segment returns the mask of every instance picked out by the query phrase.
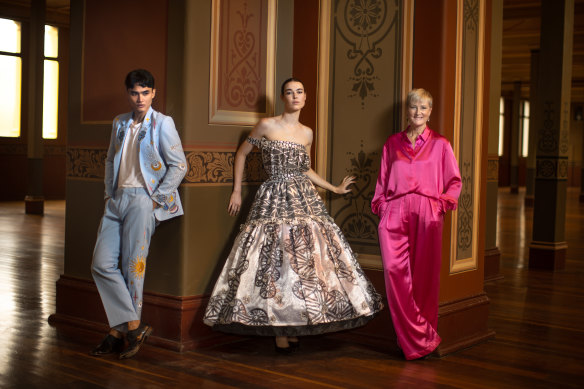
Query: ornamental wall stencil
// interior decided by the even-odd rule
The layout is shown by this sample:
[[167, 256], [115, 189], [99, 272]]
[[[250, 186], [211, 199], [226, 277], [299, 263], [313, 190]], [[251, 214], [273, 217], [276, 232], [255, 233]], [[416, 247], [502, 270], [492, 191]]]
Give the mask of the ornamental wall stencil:
[[568, 180], [568, 157], [556, 156], [551, 156], [547, 157], [543, 156], [536, 159], [536, 179], [542, 180]]
[[[233, 166], [235, 151], [189, 151], [186, 154], [188, 169], [182, 184], [229, 184], [233, 182]], [[103, 180], [105, 176], [105, 161], [107, 154], [107, 149], [68, 148], [66, 155], [67, 178], [99, 179]], [[247, 155], [243, 181], [249, 183], [254, 184], [263, 182], [267, 177], [262, 165], [261, 152], [254, 151]]]
[[553, 159], [538, 158], [536, 161], [536, 177], [540, 179], [555, 179], [557, 175], [557, 161]]
[[543, 127], [540, 131], [541, 133], [539, 137], [538, 144], [538, 151], [546, 153], [554, 153], [558, 148], [558, 141], [556, 137], [556, 132], [553, 127], [556, 125], [555, 114], [556, 114], [553, 101], [546, 101], [544, 107], [544, 114]]
[[561, 155], [567, 155], [569, 150], [569, 129], [570, 123], [569, 125], [570, 111], [570, 103], [566, 101], [563, 104], [563, 117], [562, 124], [560, 130], [560, 145], [559, 150]]
[[[207, 151], [191, 151], [186, 154], [188, 169], [184, 179], [184, 183], [197, 184], [210, 184], [233, 183], [233, 165], [235, 156], [235, 152]], [[243, 180], [244, 182], [253, 183], [259, 183], [267, 178], [262, 166], [261, 155], [259, 152], [252, 152], [247, 157]]]
[[491, 158], [490, 156], [487, 162], [487, 181], [490, 182], [494, 182], [498, 181], [499, 167], [499, 162], [498, 157], [499, 156]]
[[558, 179], [567, 180], [568, 176], [568, 161], [566, 157], [561, 158], [558, 163]]
[[464, 21], [466, 29], [472, 31], [477, 31], [478, 26], [479, 14], [479, 0], [464, 0]]
[[377, 97], [375, 86], [375, 81], [380, 79], [375, 73], [374, 60], [380, 58], [383, 50], [378, 46], [395, 26], [398, 20], [398, 0], [394, 0], [392, 6], [388, 7], [387, 0], [335, 0], [335, 29], [343, 39], [350, 47], [347, 53], [347, 58], [355, 63], [353, 70], [353, 75], [347, 78], [352, 82], [352, 88], [349, 97], [354, 97], [358, 96], [361, 100], [361, 107], [364, 108], [366, 97]]
[[374, 161], [378, 160], [378, 153], [376, 152], [366, 154], [363, 150], [363, 141], [361, 141], [361, 149], [358, 153], [348, 152], [347, 155], [351, 164], [350, 168], [346, 169], [347, 173], [356, 177], [356, 182], [353, 186], [353, 191], [343, 197], [346, 204], [340, 208], [333, 216], [338, 225], [341, 229], [350, 243], [373, 245], [377, 246], [377, 229], [378, 219], [371, 211], [370, 205], [374, 194], [376, 181], [378, 170], [374, 165]]
[[66, 165], [67, 177], [72, 178], [97, 179], [103, 179], [105, 176], [105, 161], [107, 154], [107, 150], [103, 149], [68, 148], [66, 155]]
[[458, 241], [457, 243], [459, 250], [468, 250], [472, 244], [473, 205], [472, 190], [473, 179], [471, 175], [471, 163], [466, 162], [463, 163], [462, 176], [462, 192], [459, 197], [458, 206]]
[[[225, 1], [224, 12], [228, 13], [230, 20], [228, 25], [221, 28], [225, 33], [222, 37], [222, 43], [225, 47], [224, 69], [222, 69], [222, 96], [227, 104], [220, 104], [221, 108], [252, 110], [256, 108], [261, 92], [262, 83], [261, 78], [260, 41], [261, 16], [248, 10], [248, 2]], [[259, 3], [261, 8], [261, 1], [254, 1], [255, 6]], [[237, 10], [231, 8], [239, 6]]]

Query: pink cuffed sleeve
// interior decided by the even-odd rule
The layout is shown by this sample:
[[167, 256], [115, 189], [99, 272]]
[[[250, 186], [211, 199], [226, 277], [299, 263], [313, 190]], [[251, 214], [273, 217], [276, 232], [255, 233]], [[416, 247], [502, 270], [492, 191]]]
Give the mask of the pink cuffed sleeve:
[[385, 192], [386, 194], [387, 183], [389, 178], [390, 166], [388, 166], [391, 162], [388, 156], [389, 150], [388, 146], [389, 142], [386, 142], [382, 150], [381, 163], [374, 196], [371, 203], [371, 208], [373, 213], [381, 217], [381, 212], [382, 206], [386, 200]]
[[462, 183], [459, 168], [450, 143], [447, 143], [443, 151], [443, 159], [442, 163], [443, 167], [443, 184], [444, 190], [440, 197], [443, 205], [444, 211], [450, 210], [454, 210], [457, 208], [458, 200], [462, 187]]

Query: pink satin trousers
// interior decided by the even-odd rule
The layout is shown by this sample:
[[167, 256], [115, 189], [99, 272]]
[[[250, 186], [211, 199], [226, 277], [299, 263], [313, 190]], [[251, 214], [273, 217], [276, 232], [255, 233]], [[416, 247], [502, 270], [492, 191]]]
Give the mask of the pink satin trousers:
[[399, 346], [408, 360], [416, 359], [431, 353], [439, 345], [441, 340], [437, 332], [439, 289], [443, 220], [444, 209], [442, 203], [438, 200], [418, 194], [411, 193], [386, 202], [380, 222], [378, 232], [383, 264], [387, 297], [390, 311]]

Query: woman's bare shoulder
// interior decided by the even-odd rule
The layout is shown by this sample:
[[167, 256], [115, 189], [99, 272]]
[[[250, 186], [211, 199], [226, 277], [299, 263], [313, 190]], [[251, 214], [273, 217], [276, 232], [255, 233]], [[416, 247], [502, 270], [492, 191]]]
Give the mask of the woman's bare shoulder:
[[272, 117], [267, 117], [269, 118], [264, 118], [260, 119], [253, 129], [253, 133], [258, 137], [265, 136], [274, 130], [277, 126], [276, 118]]

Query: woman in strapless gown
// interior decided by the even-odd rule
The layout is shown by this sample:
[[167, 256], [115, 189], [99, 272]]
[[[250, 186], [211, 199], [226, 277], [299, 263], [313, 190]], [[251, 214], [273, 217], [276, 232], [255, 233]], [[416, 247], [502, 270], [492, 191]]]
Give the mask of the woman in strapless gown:
[[203, 321], [217, 330], [236, 334], [276, 336], [276, 351], [288, 353], [298, 346], [298, 336], [311, 335], [354, 328], [365, 324], [382, 309], [381, 298], [365, 275], [345, 237], [329, 215], [313, 184], [340, 194], [348, 193], [355, 177], [345, 177], [339, 186], [334, 186], [320, 177], [311, 169], [309, 152], [312, 141], [312, 131], [297, 120], [306, 99], [303, 84], [295, 79], [288, 79], [282, 86], [282, 98], [285, 104], [285, 111], [281, 116], [263, 119], [258, 123], [236, 153], [234, 171], [234, 188], [227, 211], [232, 215], [238, 214], [241, 204], [241, 184], [246, 156], [255, 147], [259, 148], [268, 178], [259, 188], [246, 221], [242, 226], [211, 295]]

